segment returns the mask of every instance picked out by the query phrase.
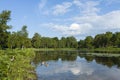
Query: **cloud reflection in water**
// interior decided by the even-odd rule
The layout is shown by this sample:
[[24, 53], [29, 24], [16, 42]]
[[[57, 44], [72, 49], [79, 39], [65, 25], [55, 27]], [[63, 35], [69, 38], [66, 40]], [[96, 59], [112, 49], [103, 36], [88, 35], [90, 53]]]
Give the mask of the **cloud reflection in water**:
[[[61, 61], [60, 59], [56, 62], [52, 61], [48, 61], [48, 65], [50, 66], [46, 67], [44, 65], [40, 66], [42, 65], [38, 65], [38, 68], [37, 66], [36, 71], [39, 78], [40, 76], [40, 80], [66, 80], [66, 79], [69, 80], [69, 79], [72, 80], [119, 80], [120, 76], [119, 77], [120, 73], [120, 69], [118, 69], [115, 67], [109, 68], [106, 66], [105, 66], [98, 64], [95, 62], [88, 63], [85, 59], [82, 59], [78, 57], [76, 61]], [[43, 77], [44, 79], [41, 78]]]

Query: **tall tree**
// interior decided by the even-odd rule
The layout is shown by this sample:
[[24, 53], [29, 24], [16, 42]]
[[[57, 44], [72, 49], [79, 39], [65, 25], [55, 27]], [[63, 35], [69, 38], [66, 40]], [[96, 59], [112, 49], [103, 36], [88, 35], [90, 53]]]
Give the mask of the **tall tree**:
[[66, 39], [67, 38], [63, 37], [59, 40], [59, 48], [65, 48], [66, 46]]
[[108, 46], [112, 46], [112, 41], [111, 40], [113, 35], [112, 32], [106, 32], [105, 37], [105, 46], [108, 47]]
[[117, 46], [115, 47], [120, 47], [120, 32], [116, 32], [114, 38], [114, 44]]
[[15, 48], [17, 47], [17, 42], [20, 40], [17, 40], [17, 36], [18, 37], [16, 33], [17, 32], [14, 32], [10, 35], [9, 35], [7, 44], [8, 48], [12, 48], [10, 49]]
[[59, 39], [56, 37], [52, 38], [52, 42], [51, 40], [52, 44], [53, 49], [54, 48], [58, 48], [59, 44]]
[[105, 35], [103, 34], [99, 34], [95, 36], [94, 40], [94, 44], [95, 48], [105, 47]]
[[87, 36], [85, 40], [85, 48], [93, 48], [93, 40], [92, 36]]
[[41, 36], [37, 33], [35, 33], [32, 39], [32, 46], [35, 48], [40, 48], [41, 44]]
[[[21, 30], [17, 32], [17, 35], [19, 37], [20, 41], [19, 42], [20, 43], [20, 47], [23, 48], [28, 46], [28, 43], [27, 42], [29, 41], [30, 44], [31, 41], [30, 41], [30, 39], [28, 39], [28, 31], [27, 31], [27, 26], [23, 26]], [[29, 46], [30, 46], [30, 45]]]
[[67, 39], [66, 46], [68, 48], [77, 48], [78, 44], [77, 43], [77, 39], [76, 41], [75, 37], [71, 36], [66, 38]]
[[7, 26], [7, 23], [10, 19], [10, 13], [12, 12], [8, 11], [2, 11], [2, 13], [0, 15], [0, 47], [2, 48], [6, 48], [7, 46], [7, 41], [9, 34], [9, 32], [7, 30], [11, 28], [8, 24]]
[[84, 40], [80, 40], [78, 43], [78, 48], [85, 48], [85, 41]]

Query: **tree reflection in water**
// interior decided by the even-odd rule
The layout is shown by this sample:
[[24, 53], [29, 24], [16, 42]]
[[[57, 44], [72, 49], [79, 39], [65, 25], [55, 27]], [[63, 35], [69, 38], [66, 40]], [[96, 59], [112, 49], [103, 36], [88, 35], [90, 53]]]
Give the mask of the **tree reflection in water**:
[[109, 68], [113, 66], [118, 66], [116, 67], [120, 68], [120, 57], [104, 57], [89, 55], [88, 56], [86, 52], [84, 55], [84, 53], [73, 51], [39, 51], [41, 52], [36, 52], [36, 55], [33, 61], [36, 65], [40, 63], [43, 65], [44, 64], [47, 68], [48, 64], [47, 61], [52, 61], [50, 60], [58, 61], [60, 59], [63, 61], [75, 61], [77, 58], [78, 55], [80, 58], [84, 58], [87, 62], [92, 62], [94, 60], [99, 64], [105, 65], [109, 67]]
[[119, 80], [120, 78], [120, 68], [119, 70], [120, 64], [120, 57], [104, 57], [89, 55], [86, 53], [79, 52], [73, 51], [43, 51], [41, 52], [36, 52], [36, 56], [33, 62], [36, 66], [36, 71], [38, 78], [38, 80]]

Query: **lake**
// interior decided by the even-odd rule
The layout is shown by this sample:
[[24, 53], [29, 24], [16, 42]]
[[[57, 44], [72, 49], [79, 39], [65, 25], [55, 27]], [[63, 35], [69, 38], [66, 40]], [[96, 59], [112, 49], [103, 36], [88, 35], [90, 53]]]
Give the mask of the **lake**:
[[[36, 52], [36, 56], [33, 62], [36, 68], [36, 73], [38, 77], [38, 80], [120, 80], [120, 57], [103, 57], [97, 56], [87, 55], [87, 53], [85, 53], [77, 51], [42, 51], [40, 52]], [[97, 53], [95, 54], [99, 54], [101, 53]]]

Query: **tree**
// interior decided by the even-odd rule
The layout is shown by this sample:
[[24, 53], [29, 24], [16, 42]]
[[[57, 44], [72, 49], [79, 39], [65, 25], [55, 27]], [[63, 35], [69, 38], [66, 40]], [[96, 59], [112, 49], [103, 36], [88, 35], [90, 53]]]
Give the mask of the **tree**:
[[52, 42], [51, 40], [52, 44], [52, 48], [58, 48], [59, 46], [59, 39], [56, 37], [52, 38]]
[[27, 38], [28, 36], [27, 26], [25, 24], [19, 32], [18, 30], [18, 35], [23, 37]]
[[118, 47], [120, 47], [120, 32], [116, 32], [113, 37], [112, 39], [115, 41], [113, 41], [115, 46]]
[[16, 32], [13, 32], [13, 33], [9, 35], [7, 44], [8, 48], [12, 48], [11, 49], [16, 47], [17, 45], [16, 46], [17, 41], [17, 37]]
[[66, 39], [67, 38], [63, 37], [59, 40], [59, 48], [65, 48], [66, 46]]
[[105, 38], [105, 45], [106, 47], [111, 46], [112, 46], [112, 41], [111, 40], [113, 35], [112, 32], [106, 32], [105, 36], [104, 34]]
[[78, 43], [78, 48], [85, 48], [85, 44], [84, 40], [80, 40]]
[[93, 40], [92, 36], [87, 36], [85, 40], [85, 48], [93, 48]]
[[8, 11], [2, 11], [2, 13], [0, 15], [0, 47], [2, 48], [6, 48], [7, 46], [7, 41], [9, 34], [10, 34], [7, 30], [11, 28], [11, 26], [7, 25], [7, 23], [10, 19], [10, 13], [12, 12]]
[[[31, 41], [28, 37], [28, 35], [27, 26], [23, 26], [21, 30], [16, 33], [17, 37], [16, 41], [18, 38], [19, 40], [17, 42], [17, 47], [22, 48], [30, 47], [31, 45]], [[29, 44], [28, 45], [28, 43], [29, 43]]]
[[67, 43], [66, 41], [66, 47], [69, 48], [77, 48], [78, 44], [77, 43], [77, 39], [76, 41], [75, 37], [71, 36], [69, 37], [66, 38]]
[[41, 36], [37, 33], [35, 33], [32, 39], [32, 46], [35, 48], [40, 48], [41, 44]]
[[95, 48], [98, 48], [105, 47], [105, 38], [104, 34], [99, 34], [95, 36], [94, 40], [94, 44]]

